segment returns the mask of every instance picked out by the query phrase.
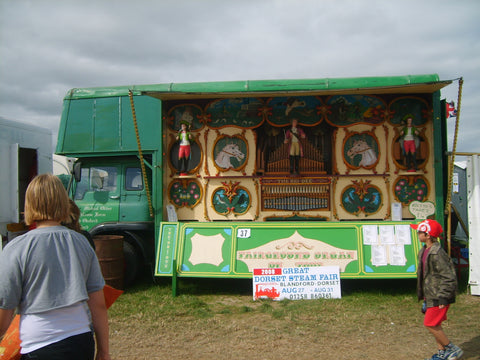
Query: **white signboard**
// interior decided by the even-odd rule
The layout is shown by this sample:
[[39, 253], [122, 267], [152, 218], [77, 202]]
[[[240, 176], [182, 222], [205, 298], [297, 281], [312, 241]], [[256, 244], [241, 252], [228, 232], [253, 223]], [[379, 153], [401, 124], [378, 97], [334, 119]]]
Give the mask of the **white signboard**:
[[432, 202], [426, 201], [424, 202], [414, 201], [410, 203], [409, 208], [410, 213], [415, 216], [416, 219], [427, 219], [428, 216], [434, 214], [435, 212], [435, 206]]
[[253, 296], [254, 300], [265, 298], [269, 298], [275, 300], [285, 300], [283, 299], [296, 300], [325, 299], [341, 298], [340, 270], [338, 266], [319, 266], [317, 267], [270, 268], [253, 269]]

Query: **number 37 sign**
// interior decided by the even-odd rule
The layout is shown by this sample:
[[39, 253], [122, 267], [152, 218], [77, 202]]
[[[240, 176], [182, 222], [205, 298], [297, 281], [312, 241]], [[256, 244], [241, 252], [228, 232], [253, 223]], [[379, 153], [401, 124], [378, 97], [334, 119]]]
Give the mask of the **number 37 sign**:
[[265, 298], [269, 298], [275, 300], [281, 300], [285, 299], [294, 300], [323, 299], [341, 298], [341, 288], [339, 270], [339, 266], [321, 266], [317, 267], [272, 268], [264, 269], [254, 269], [253, 274], [253, 296], [254, 300]]

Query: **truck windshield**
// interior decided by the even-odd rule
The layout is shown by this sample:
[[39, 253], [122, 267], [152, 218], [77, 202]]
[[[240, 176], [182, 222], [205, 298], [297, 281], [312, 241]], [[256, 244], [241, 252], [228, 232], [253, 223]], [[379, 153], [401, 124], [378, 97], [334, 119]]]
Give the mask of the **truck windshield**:
[[82, 168], [81, 174], [81, 181], [77, 185], [75, 196], [75, 199], [82, 199], [87, 191], [106, 191], [115, 192], [117, 188], [117, 167], [100, 166], [102, 167]]

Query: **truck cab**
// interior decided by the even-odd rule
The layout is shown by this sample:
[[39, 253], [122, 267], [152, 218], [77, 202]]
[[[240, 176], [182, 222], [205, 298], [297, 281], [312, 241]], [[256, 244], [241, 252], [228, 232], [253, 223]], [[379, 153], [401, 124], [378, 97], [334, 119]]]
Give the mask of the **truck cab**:
[[[148, 210], [148, 203], [144, 181], [138, 158], [132, 157], [110, 159], [84, 158], [76, 162], [75, 166], [76, 180], [71, 190], [72, 195], [82, 214], [80, 221], [82, 228], [90, 232], [92, 236], [105, 234], [114, 235], [120, 235], [124, 236], [125, 276], [125, 284], [129, 285], [134, 281], [145, 266], [151, 262], [154, 247], [153, 232], [153, 223]], [[149, 182], [152, 174], [148, 171]]]

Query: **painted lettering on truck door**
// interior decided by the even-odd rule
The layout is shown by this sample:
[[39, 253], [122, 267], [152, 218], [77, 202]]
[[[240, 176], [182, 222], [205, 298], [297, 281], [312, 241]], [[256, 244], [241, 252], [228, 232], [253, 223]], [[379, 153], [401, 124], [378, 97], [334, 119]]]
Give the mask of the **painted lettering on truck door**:
[[75, 200], [81, 211], [82, 215], [80, 219], [81, 226], [85, 229], [88, 230], [98, 224], [108, 222], [118, 222], [119, 218], [119, 206], [120, 196], [118, 171], [118, 167], [106, 166], [98, 166], [94, 167], [86, 167], [82, 168], [81, 180], [77, 185], [75, 196]]

